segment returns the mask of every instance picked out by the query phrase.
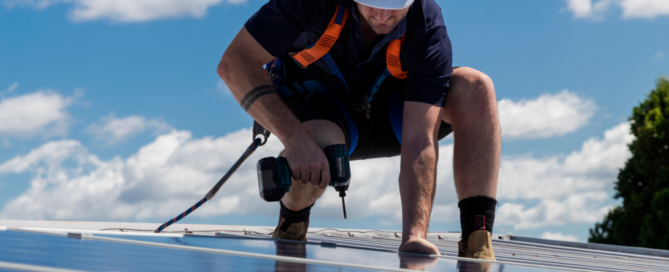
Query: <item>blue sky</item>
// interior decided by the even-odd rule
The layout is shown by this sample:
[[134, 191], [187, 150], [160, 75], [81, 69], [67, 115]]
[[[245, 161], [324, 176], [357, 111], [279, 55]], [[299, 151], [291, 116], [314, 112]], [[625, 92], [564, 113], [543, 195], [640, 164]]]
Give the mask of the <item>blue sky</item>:
[[[265, 2], [252, 0], [168, 0], [156, 5], [153, 1], [71, 0], [1, 0], [0, 5], [0, 219], [84, 220], [161, 222], [177, 214], [201, 198], [250, 142], [250, 119], [230, 95], [214, 71], [221, 54], [248, 17]], [[488, 74], [495, 82], [504, 134], [496, 232], [547, 238], [586, 240], [588, 230], [616, 201], [612, 199], [614, 178], [628, 156], [625, 145], [631, 140], [625, 122], [633, 109], [653, 87], [656, 79], [669, 71], [669, 4], [661, 0], [554, 0], [548, 1], [514, 0], [506, 1], [439, 1], [454, 49], [454, 65], [474, 67]], [[349, 219], [343, 221], [336, 194], [328, 191], [313, 211], [312, 227], [400, 229], [397, 181], [398, 158], [354, 163]], [[261, 157], [275, 155], [282, 147], [274, 140], [258, 152], [223, 189], [216, 200], [189, 217], [184, 222], [245, 225], [275, 225], [278, 205], [264, 203], [257, 195], [253, 162]], [[431, 230], [459, 230], [457, 207], [452, 182], [452, 139], [442, 141], [437, 192]]]

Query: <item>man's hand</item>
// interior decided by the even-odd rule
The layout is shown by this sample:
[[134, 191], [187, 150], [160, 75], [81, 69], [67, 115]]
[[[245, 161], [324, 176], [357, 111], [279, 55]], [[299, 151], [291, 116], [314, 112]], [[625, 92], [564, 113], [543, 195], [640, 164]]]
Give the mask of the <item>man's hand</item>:
[[425, 239], [421, 238], [413, 237], [409, 237], [408, 240], [402, 243], [399, 248], [399, 251], [404, 252], [408, 252], [426, 254], [441, 255], [436, 246], [430, 242]]
[[301, 139], [293, 139], [285, 144], [284, 156], [286, 157], [292, 173], [293, 179], [300, 180], [302, 184], [310, 183], [322, 189], [326, 188], [330, 182], [329, 163], [323, 151], [309, 135], [305, 133], [303, 133]]

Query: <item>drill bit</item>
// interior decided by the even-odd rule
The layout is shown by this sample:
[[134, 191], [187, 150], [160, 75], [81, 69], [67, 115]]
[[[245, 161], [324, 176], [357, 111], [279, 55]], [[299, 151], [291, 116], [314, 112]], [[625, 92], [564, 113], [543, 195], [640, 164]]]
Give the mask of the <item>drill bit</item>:
[[341, 189], [340, 191], [339, 189], [339, 196], [340, 196], [342, 200], [342, 204], [344, 217], [345, 219], [347, 218], [345, 204], [344, 198], [346, 195], [346, 194], [345, 190]]
[[347, 218], [345, 204], [344, 198], [342, 195], [341, 200], [342, 198], [342, 204], [344, 217], [345, 219]]

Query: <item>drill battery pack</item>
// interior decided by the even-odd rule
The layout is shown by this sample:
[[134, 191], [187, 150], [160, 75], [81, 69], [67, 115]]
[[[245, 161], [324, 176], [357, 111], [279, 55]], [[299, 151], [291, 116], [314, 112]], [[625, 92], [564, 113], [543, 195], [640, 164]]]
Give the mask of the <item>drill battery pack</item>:
[[259, 189], [260, 197], [266, 201], [269, 202], [279, 201], [285, 193], [289, 191], [291, 186], [291, 173], [287, 161], [284, 157], [268, 157], [260, 160], [257, 165]]

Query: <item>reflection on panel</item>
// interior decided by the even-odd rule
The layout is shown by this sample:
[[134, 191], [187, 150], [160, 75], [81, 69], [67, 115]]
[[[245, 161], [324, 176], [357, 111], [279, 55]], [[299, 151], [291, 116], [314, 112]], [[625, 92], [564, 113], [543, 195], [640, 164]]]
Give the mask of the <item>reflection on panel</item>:
[[[404, 268], [416, 270], [435, 271], [487, 272], [508, 271], [529, 271], [533, 272], [542, 271], [559, 271], [551, 269], [543, 269], [521, 266], [494, 264], [460, 261], [453, 259], [432, 257], [415, 254], [400, 254], [393, 252], [360, 249], [337, 246], [324, 246], [316, 244], [310, 244], [287, 242], [282, 242], [270, 240], [222, 238], [201, 236], [169, 237], [141, 236], [115, 236], [119, 238], [164, 243], [239, 251], [302, 258], [353, 264], [369, 265], [392, 268]], [[285, 267], [293, 271], [305, 271], [305, 265], [286, 263], [277, 265], [277, 269], [281, 271]]]

